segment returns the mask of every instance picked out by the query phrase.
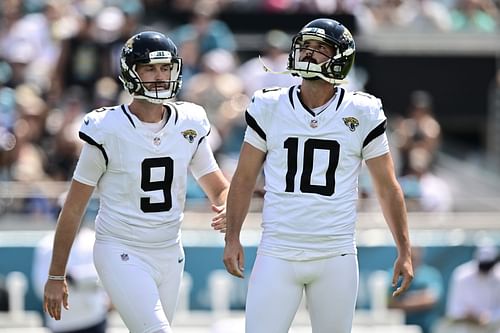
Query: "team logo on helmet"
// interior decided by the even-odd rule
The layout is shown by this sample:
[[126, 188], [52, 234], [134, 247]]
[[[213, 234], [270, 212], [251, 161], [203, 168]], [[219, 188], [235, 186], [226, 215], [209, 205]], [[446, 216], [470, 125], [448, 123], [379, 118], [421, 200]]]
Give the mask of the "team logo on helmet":
[[189, 143], [193, 143], [195, 138], [197, 137], [197, 133], [196, 131], [192, 129], [190, 129], [183, 131], [182, 134], [186, 140], [188, 140]]
[[343, 36], [344, 39], [349, 40], [353, 39], [353, 37], [351, 33], [348, 29], [344, 29]]
[[351, 132], [354, 132], [357, 126], [359, 126], [359, 122], [356, 118], [352, 117], [345, 117], [347, 118], [342, 118], [344, 122], [344, 124], [348, 127]]
[[128, 39], [124, 46], [124, 53], [127, 54], [131, 53], [133, 51], [134, 37]]

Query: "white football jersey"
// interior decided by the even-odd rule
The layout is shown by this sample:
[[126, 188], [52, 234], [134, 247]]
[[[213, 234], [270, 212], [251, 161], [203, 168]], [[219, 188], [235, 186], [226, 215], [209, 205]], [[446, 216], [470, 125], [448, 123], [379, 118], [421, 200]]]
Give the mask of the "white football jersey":
[[295, 260], [305, 260], [347, 253], [356, 253], [354, 234], [355, 230], [358, 173], [363, 159], [373, 158], [387, 153], [389, 149], [385, 132], [386, 120], [380, 100], [371, 95], [359, 92], [349, 93], [338, 87], [336, 96], [326, 109], [316, 115], [301, 102], [298, 94], [300, 86], [294, 87], [265, 89], [256, 92], [246, 113], [247, 127], [245, 141], [266, 153], [264, 165], [265, 185], [265, 196], [263, 212], [263, 235], [259, 249], [259, 253]]
[[[148, 247], [169, 246], [180, 240], [180, 224], [183, 217], [188, 171], [191, 166], [193, 173], [199, 176], [218, 170], [218, 166], [214, 159], [208, 161], [194, 158], [200, 143], [205, 139], [211, 129], [203, 107], [190, 103], [176, 102], [165, 104], [170, 111], [165, 125], [155, 133], [131, 113], [126, 105], [97, 109], [87, 114], [80, 129], [80, 137], [86, 142], [99, 148], [104, 156], [106, 168], [96, 185], [100, 196], [100, 208], [96, 220], [96, 238], [103, 240], [112, 239], [128, 244]], [[85, 183], [85, 178], [80, 176], [75, 172], [74, 179]]]

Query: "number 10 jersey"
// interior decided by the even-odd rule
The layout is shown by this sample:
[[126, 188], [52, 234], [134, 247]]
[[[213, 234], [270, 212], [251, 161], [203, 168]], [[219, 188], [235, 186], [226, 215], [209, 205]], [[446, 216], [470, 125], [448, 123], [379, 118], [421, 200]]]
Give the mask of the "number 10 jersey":
[[267, 154], [264, 164], [265, 194], [262, 222], [263, 232], [259, 253], [291, 260], [308, 260], [355, 252], [355, 230], [358, 177], [363, 159], [369, 159], [388, 153], [389, 149], [385, 132], [386, 120], [380, 100], [369, 94], [358, 92], [348, 93], [342, 88], [338, 88], [334, 100], [322, 111], [316, 114], [301, 102], [299, 95], [300, 87], [264, 89], [256, 92], [246, 113], [247, 127], [244, 141]]

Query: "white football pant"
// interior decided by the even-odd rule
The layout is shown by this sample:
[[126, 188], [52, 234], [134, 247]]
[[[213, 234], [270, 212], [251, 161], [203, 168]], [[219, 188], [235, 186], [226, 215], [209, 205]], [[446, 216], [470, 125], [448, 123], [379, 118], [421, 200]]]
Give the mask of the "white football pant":
[[305, 290], [307, 308], [310, 316], [313, 333], [347, 333], [351, 332], [357, 294], [359, 277], [357, 256], [352, 254], [308, 261], [291, 261], [263, 255], [257, 255], [250, 278], [246, 304], [246, 333], [261, 333], [265, 332], [280, 333], [287, 333], [291, 325], [301, 301], [302, 296]]
[[170, 323], [172, 322], [179, 295], [180, 285], [184, 268], [184, 252], [180, 243], [166, 248], [146, 248], [132, 247], [121, 244], [101, 241], [97, 240], [94, 246], [94, 262], [101, 281], [115, 308], [131, 333], [171, 333]]

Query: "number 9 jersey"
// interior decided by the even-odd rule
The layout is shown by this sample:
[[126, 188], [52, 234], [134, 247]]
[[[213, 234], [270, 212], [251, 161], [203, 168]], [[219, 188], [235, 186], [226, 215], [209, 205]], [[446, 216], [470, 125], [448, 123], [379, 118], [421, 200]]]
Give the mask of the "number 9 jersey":
[[100, 200], [100, 206], [96, 221], [96, 240], [112, 240], [131, 245], [164, 247], [172, 245], [180, 241], [180, 224], [182, 220], [185, 201], [187, 176], [189, 168], [196, 179], [219, 169], [207, 142], [210, 126], [203, 107], [190, 103], [178, 102], [164, 104], [169, 112], [165, 112], [163, 125], [153, 130], [150, 125], [160, 125], [143, 123], [124, 105], [94, 110], [85, 116], [79, 134], [81, 139], [92, 146], [83, 149], [93, 149], [99, 157], [99, 163], [85, 163], [79, 160], [73, 179], [91, 186], [97, 186]]
[[358, 196], [358, 177], [363, 159], [370, 159], [388, 153], [389, 147], [385, 132], [386, 120], [380, 99], [368, 94], [359, 92], [349, 93], [338, 86], [334, 99], [322, 110], [315, 113], [302, 103], [299, 97], [300, 85], [287, 88], [264, 89], [256, 92], [246, 113], [247, 129], [244, 141], [267, 154], [264, 164], [265, 194], [262, 222], [263, 232], [259, 253], [291, 260], [309, 260], [349, 253], [356, 253], [355, 242], [356, 203]]

